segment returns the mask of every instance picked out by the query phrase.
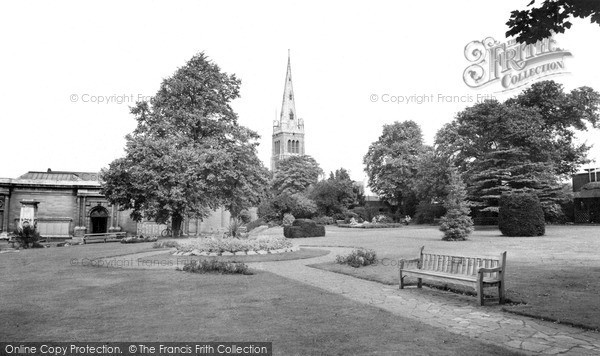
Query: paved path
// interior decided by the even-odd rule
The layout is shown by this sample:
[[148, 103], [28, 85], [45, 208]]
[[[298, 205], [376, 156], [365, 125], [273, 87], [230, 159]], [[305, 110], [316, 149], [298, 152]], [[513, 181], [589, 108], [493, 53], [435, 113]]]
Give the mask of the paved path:
[[308, 264], [332, 261], [337, 254], [346, 254], [351, 250], [346, 248], [326, 248], [332, 252], [328, 255], [311, 259], [271, 262], [249, 263], [252, 268], [268, 271], [345, 297], [358, 302], [375, 306], [400, 316], [412, 318], [429, 325], [446, 329], [452, 332], [534, 355], [600, 355], [600, 334], [598, 333], [503, 312], [496, 307], [479, 307], [475, 298], [426, 288], [419, 290], [412, 288], [401, 290], [395, 287], [309, 267]]
[[[329, 250], [331, 254], [315, 258], [298, 260], [248, 263], [251, 268], [268, 271], [342, 296], [357, 302], [374, 306], [403, 317], [411, 318], [432, 326], [443, 328], [452, 332], [533, 355], [600, 355], [600, 333], [516, 315], [501, 311], [498, 306], [479, 307], [476, 298], [424, 287], [422, 290], [411, 288], [400, 290], [396, 287], [310, 267], [306, 265], [332, 261], [336, 255], [349, 253], [351, 248], [311, 246]], [[165, 253], [165, 250], [160, 250], [110, 258], [101, 259], [108, 265], [115, 265], [118, 260], [138, 261], [137, 259]], [[121, 266], [125, 268], [158, 269], [173, 269], [173, 267], [156, 264], [137, 264], [133, 263]]]

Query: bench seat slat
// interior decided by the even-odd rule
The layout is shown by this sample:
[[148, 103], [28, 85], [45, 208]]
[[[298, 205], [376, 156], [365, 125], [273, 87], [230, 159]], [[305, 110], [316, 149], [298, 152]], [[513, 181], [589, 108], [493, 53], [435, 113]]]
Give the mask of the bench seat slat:
[[[432, 277], [439, 277], [444, 279], [448, 279], [457, 280], [473, 283], [477, 283], [477, 279], [470, 276], [440, 272], [436, 272], [420, 270], [412, 269], [402, 269], [403, 275], [427, 276]], [[485, 278], [484, 276], [483, 283], [490, 284], [499, 282], [500, 280], [496, 278]]]

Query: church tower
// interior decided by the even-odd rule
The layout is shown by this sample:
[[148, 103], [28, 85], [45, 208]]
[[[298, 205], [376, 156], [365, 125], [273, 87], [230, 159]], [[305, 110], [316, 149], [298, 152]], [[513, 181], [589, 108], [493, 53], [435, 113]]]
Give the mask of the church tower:
[[298, 117], [295, 107], [295, 100], [292, 83], [290, 56], [288, 49], [288, 56], [287, 69], [284, 88], [282, 106], [278, 121], [273, 122], [271, 170], [274, 171], [277, 169], [279, 161], [284, 159], [293, 155], [305, 155], [304, 132], [304, 121]]

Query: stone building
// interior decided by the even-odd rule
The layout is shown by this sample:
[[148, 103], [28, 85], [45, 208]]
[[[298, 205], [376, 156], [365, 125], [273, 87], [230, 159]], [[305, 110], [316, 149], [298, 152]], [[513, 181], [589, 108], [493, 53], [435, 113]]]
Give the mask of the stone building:
[[279, 120], [273, 122], [272, 147], [271, 168], [272, 172], [276, 170], [279, 162], [284, 159], [293, 155], [305, 155], [304, 128], [304, 121], [297, 116], [295, 105], [295, 99], [292, 82], [290, 55], [288, 49], [288, 58], [286, 76], [285, 80], [282, 104]]
[[572, 176], [572, 180], [574, 196], [574, 215], [576, 223], [600, 223], [600, 183], [598, 180], [600, 173], [600, 168], [593, 169], [587, 169], [588, 173], [580, 173]]
[[[47, 172], [29, 172], [15, 179], [0, 178], [0, 236], [6, 237], [9, 232], [14, 232], [24, 214], [36, 220], [30, 223], [36, 223], [41, 236], [47, 238], [69, 238], [87, 233], [103, 233], [117, 231], [122, 231], [130, 235], [142, 234], [147, 235], [159, 235], [168, 227], [151, 221], [137, 222], [129, 218], [129, 211], [120, 211], [118, 206], [110, 204], [105, 196], [101, 194], [101, 185], [98, 172], [69, 172], [48, 170]], [[218, 209], [202, 221], [195, 219], [185, 219], [182, 228], [185, 234], [192, 235], [209, 232], [222, 231], [228, 227], [230, 219], [229, 212], [224, 209]]]

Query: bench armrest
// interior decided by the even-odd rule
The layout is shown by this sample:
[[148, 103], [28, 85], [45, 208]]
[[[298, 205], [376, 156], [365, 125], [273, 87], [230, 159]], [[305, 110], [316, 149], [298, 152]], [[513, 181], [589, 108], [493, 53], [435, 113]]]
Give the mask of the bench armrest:
[[478, 268], [477, 272], [480, 273], [489, 273], [498, 272], [502, 272], [504, 268], [501, 266], [492, 268], [487, 268], [481, 267], [483, 268]]
[[[421, 261], [421, 259], [419, 258], [415, 258], [413, 259], [400, 259], [398, 264], [400, 269], [406, 268], [405, 267], [406, 265], [411, 264], [417, 264], [417, 266], [419, 266], [419, 264]], [[420, 267], [416, 267], [418, 268]]]
[[420, 262], [420, 258], [416, 258], [412, 259], [400, 259], [399, 262], [409, 263]]

